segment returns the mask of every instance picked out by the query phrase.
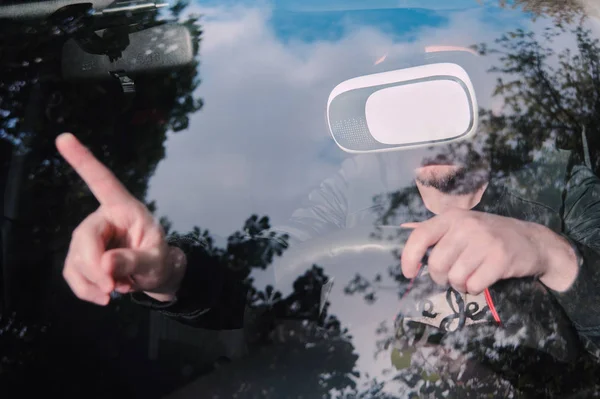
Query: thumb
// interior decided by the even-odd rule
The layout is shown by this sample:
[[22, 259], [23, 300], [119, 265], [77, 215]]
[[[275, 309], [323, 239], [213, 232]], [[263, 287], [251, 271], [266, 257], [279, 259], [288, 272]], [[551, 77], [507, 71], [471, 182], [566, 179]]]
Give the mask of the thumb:
[[107, 251], [102, 255], [101, 265], [102, 269], [118, 280], [130, 280], [129, 276], [136, 275], [141, 275], [149, 273], [157, 264], [157, 256], [147, 251], [143, 251], [125, 248], [119, 248]]

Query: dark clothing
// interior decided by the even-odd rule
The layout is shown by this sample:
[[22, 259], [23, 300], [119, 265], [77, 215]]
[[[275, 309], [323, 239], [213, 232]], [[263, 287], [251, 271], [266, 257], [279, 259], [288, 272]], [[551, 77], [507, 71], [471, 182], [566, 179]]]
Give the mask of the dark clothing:
[[[561, 293], [550, 291], [534, 278], [500, 281], [489, 290], [505, 330], [530, 326], [527, 340], [532, 345], [551, 352], [558, 358], [566, 360], [578, 344], [576, 337], [578, 332], [587, 345], [587, 349], [593, 352], [600, 343], [600, 180], [588, 168], [578, 165], [569, 167], [570, 153], [552, 152], [540, 165], [533, 164], [508, 177], [493, 177], [480, 203], [475, 209], [481, 211], [541, 224], [566, 237], [578, 250], [582, 261], [577, 280], [568, 291]], [[277, 228], [291, 235], [291, 245], [318, 237], [326, 239], [327, 233], [370, 223], [395, 224], [425, 220], [433, 215], [418, 202], [419, 198], [411, 199], [411, 187], [398, 191], [398, 187], [407, 187], [408, 176], [397, 175], [399, 157], [393, 154], [358, 157], [346, 161], [338, 174], [322, 183], [321, 187], [310, 194], [308, 204], [294, 213], [288, 225]], [[241, 281], [236, 281], [231, 271], [221, 265], [205, 246], [189, 238], [175, 237], [171, 244], [182, 247], [188, 256], [188, 271], [175, 303], [160, 304], [141, 294], [133, 294], [133, 300], [189, 325], [212, 329], [238, 328], [242, 326], [246, 294]], [[393, 202], [403, 195], [405, 207], [394, 209]], [[383, 194], [374, 198], [373, 193]]]

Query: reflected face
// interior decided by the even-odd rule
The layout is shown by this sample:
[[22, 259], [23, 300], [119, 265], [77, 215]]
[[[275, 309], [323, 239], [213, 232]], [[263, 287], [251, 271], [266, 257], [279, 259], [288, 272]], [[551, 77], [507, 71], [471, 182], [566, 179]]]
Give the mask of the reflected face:
[[416, 172], [416, 177], [417, 181], [427, 187], [433, 187], [438, 189], [441, 191], [446, 191], [445, 187], [451, 184], [465, 169], [455, 165], [429, 165], [418, 168]]
[[478, 191], [489, 179], [489, 162], [487, 157], [477, 144], [465, 142], [437, 148], [430, 148], [424, 153], [419, 166], [415, 170], [415, 178], [422, 186], [435, 188], [445, 194], [465, 195]]

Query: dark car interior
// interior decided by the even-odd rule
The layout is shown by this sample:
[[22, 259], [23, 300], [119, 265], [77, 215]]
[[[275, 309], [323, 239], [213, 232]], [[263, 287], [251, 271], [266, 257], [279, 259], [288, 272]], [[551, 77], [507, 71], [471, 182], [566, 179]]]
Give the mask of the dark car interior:
[[[283, 186], [275, 173], [295, 161], [300, 166], [286, 178], [314, 188], [347, 158], [326, 133], [313, 135], [310, 125], [302, 142], [296, 142], [293, 127], [311, 120], [326, 132], [325, 91], [355, 76], [407, 67], [400, 51], [395, 60], [391, 38], [362, 59], [358, 55], [359, 40], [338, 52], [320, 30], [360, 14], [368, 27], [381, 20], [382, 32], [400, 36], [407, 46], [417, 41], [421, 31], [394, 33], [397, 10], [385, 1], [380, 8], [335, 2], [275, 2], [284, 9], [259, 18], [234, 2], [71, 0], [9, 2], [0, 5], [0, 204], [3, 214], [0, 224], [0, 398], [26, 398], [52, 394], [64, 398], [364, 398], [448, 397], [437, 383], [439, 376], [422, 372], [409, 377], [399, 372], [411, 358], [394, 350], [396, 304], [412, 285], [399, 269], [400, 249], [408, 235], [394, 220], [403, 212], [424, 217], [423, 209], [413, 210], [410, 193], [400, 191], [370, 196], [364, 209], [373, 209], [382, 228], [352, 229], [311, 244], [291, 244], [286, 235], [270, 231], [284, 215], [291, 214], [306, 190]], [[105, 308], [76, 299], [63, 278], [62, 269], [74, 228], [99, 205], [90, 190], [57, 152], [54, 139], [62, 132], [72, 132], [147, 206], [168, 234], [186, 231], [206, 244], [215, 258], [235, 266], [235, 278], [248, 284], [249, 302], [242, 327], [220, 331], [192, 327], [143, 307], [116, 293]], [[482, 46], [473, 51], [482, 56], [504, 53], [503, 64], [489, 67], [506, 77], [487, 79], [484, 89], [506, 98], [513, 111], [501, 116], [481, 105], [480, 124], [495, 133], [498, 171], [534, 179], [536, 188], [516, 180], [522, 189], [543, 190], [554, 183], [552, 172], [536, 175], [534, 154], [549, 137], [559, 150], [570, 151], [569, 164], [583, 163], [598, 177], [600, 169], [600, 44], [600, 30], [585, 30], [572, 21], [583, 14], [576, 1], [482, 1], [509, 22], [542, 19], [548, 24], [539, 36], [576, 40], [571, 52], [541, 56], [546, 49], [520, 28], [493, 41], [500, 52]], [[499, 353], [496, 364], [482, 362], [481, 369], [502, 373], [527, 397], [588, 398], [600, 394], [597, 358], [586, 352], [575, 365], [567, 365], [516, 344], [513, 352]], [[212, 165], [177, 164], [163, 181], [178, 182], [192, 168], [208, 175], [205, 188], [189, 180], [190, 193], [154, 182], [166, 160], [190, 155], [179, 137], [194, 136], [199, 148], [211, 148], [211, 137], [227, 137], [214, 148], [214, 158], [205, 152], [192, 158], [213, 160]], [[298, 50], [294, 63], [306, 62], [309, 44], [323, 40], [315, 54], [328, 53], [322, 77], [311, 62], [279, 74], [296, 79], [289, 87], [278, 81], [275, 57], [287, 46]], [[227, 46], [250, 35], [263, 19], [276, 26], [256, 44], [257, 49], [277, 34], [278, 45], [258, 61], [251, 55], [245, 61]], [[187, 207], [181, 198], [189, 197], [218, 222], [191, 221], [187, 213], [174, 220], [154, 198], [157, 190], [173, 200], [173, 209]], [[227, 109], [247, 107], [248, 115], [230, 138], [227, 129], [202, 129], [211, 113], [226, 121], [236, 119]], [[445, 7], [431, 1], [432, 6], [407, 6], [407, 21], [425, 19], [432, 32]], [[233, 93], [211, 85], [217, 70], [228, 71], [239, 90], [228, 104], [217, 96]], [[455, 397], [506, 397], [498, 387], [483, 384]], [[264, 276], [277, 265], [287, 291], [263, 283]], [[273, 171], [273, 195], [247, 176], [258, 175]], [[385, 389], [400, 381], [420, 392], [410, 396]], [[244, 34], [237, 34], [231, 22], [241, 14], [250, 21]], [[443, 62], [472, 62], [461, 52], [439, 55]], [[261, 213], [279, 197], [287, 203], [270, 218]], [[435, 64], [437, 55], [425, 53], [410, 63]], [[231, 30], [231, 36], [210, 18], [224, 10], [232, 13], [218, 21]], [[202, 52], [206, 49], [228, 61], [218, 65]], [[212, 205], [191, 193], [193, 187], [215, 201]], [[560, 61], [542, 72], [543, 62], [555, 55]], [[479, 6], [464, 0], [447, 9]], [[288, 139], [296, 149], [278, 154]], [[333, 280], [343, 288], [328, 298]], [[229, 191], [221, 197], [214, 194], [220, 183]], [[235, 159], [238, 146], [251, 154]], [[368, 29], [363, 42], [379, 37]], [[292, 158], [310, 146], [310, 156]], [[251, 72], [252, 62], [260, 62], [261, 71]], [[306, 108], [290, 106], [300, 97]], [[260, 105], [264, 96], [272, 98], [269, 106]], [[227, 207], [234, 200], [248, 207]], [[317, 86], [318, 100], [308, 91]], [[269, 129], [277, 132], [267, 139]]]

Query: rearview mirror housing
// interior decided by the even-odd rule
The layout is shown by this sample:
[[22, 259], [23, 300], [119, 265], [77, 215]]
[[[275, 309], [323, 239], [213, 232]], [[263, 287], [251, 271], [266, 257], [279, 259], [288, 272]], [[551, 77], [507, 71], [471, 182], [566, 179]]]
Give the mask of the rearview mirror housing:
[[467, 139], [476, 132], [478, 124], [478, 107], [473, 85], [466, 71], [457, 64], [447, 63], [439, 63], [369, 75], [355, 78], [345, 81], [334, 88], [329, 97], [327, 111], [329, 128], [334, 140], [341, 149], [350, 153], [363, 153], [401, 150], [447, 143]]
[[189, 31], [185, 26], [177, 24], [165, 24], [128, 34], [128, 45], [121, 51], [121, 56], [116, 59], [112, 60], [105, 54], [93, 54], [84, 50], [75, 39], [70, 39], [64, 44], [62, 52], [62, 75], [65, 80], [88, 79], [112, 79], [112, 73], [121, 71], [132, 77], [139, 74], [155, 73], [166, 70], [175, 70], [188, 65], [193, 62], [193, 45], [191, 36]]

